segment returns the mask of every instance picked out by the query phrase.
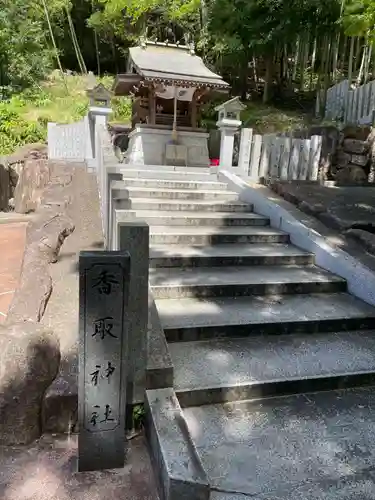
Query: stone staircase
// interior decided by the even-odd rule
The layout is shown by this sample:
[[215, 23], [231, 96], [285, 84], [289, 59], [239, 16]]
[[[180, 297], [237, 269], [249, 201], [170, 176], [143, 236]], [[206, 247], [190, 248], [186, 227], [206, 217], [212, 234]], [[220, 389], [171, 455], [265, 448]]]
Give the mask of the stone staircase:
[[[150, 225], [150, 284], [174, 368], [174, 387], [147, 391], [147, 416], [149, 439], [162, 494], [166, 498], [230, 500], [259, 499], [324, 498], [327, 490], [322, 486], [322, 497], [304, 491], [298, 497], [296, 488], [323, 477], [333, 468], [329, 446], [322, 455], [322, 439], [331, 432], [327, 426], [319, 428], [325, 417], [320, 403], [314, 400], [316, 391], [331, 391], [324, 410], [335, 412], [348, 422], [338, 401], [343, 399], [333, 390], [374, 384], [375, 368], [375, 309], [348, 294], [346, 281], [314, 265], [314, 256], [292, 245], [288, 235], [271, 227], [268, 219], [254, 213], [251, 206], [238, 201], [238, 196], [204, 169], [176, 170], [171, 167], [125, 169], [123, 178], [131, 199], [131, 209]], [[336, 471], [353, 457], [349, 454], [336, 463]], [[324, 454], [331, 469], [321, 461]]]

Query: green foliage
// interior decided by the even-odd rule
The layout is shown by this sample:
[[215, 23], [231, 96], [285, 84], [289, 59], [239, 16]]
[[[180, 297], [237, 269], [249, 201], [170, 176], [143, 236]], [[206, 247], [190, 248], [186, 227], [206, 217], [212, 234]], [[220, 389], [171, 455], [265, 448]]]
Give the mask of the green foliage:
[[[5, 101], [0, 102], [0, 155], [10, 154], [18, 147], [25, 144], [46, 140], [48, 122], [71, 123], [79, 120], [86, 115], [88, 108], [88, 99], [86, 95], [86, 79], [80, 76], [70, 76], [66, 79], [68, 94], [59, 72], [53, 72], [50, 77], [39, 85], [29, 88]], [[131, 117], [131, 104], [128, 98], [114, 98], [112, 104], [114, 111], [112, 120], [128, 122]], [[112, 85], [113, 77], [104, 77], [101, 81], [108, 87]]]
[[142, 429], [144, 425], [145, 413], [144, 405], [140, 404], [139, 405], [135, 405], [133, 408], [133, 421], [135, 429]]

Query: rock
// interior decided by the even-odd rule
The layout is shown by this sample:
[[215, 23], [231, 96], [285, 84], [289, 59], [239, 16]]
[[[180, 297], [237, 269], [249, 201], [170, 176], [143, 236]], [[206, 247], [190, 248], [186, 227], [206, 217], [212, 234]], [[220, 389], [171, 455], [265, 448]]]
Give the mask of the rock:
[[40, 197], [44, 187], [49, 183], [50, 171], [47, 160], [27, 160], [20, 174], [15, 191], [15, 211], [18, 213], [27, 213], [36, 210], [40, 201]]
[[336, 154], [336, 163], [337, 167], [341, 168], [347, 166], [348, 164], [351, 160], [351, 156], [350, 154], [345, 152], [341, 149], [339, 149]]
[[364, 171], [361, 167], [354, 165], [349, 164], [346, 168], [344, 168], [337, 172], [335, 179], [337, 186], [342, 186], [359, 185], [363, 184], [367, 182], [367, 177]]
[[359, 155], [353, 154], [351, 157], [351, 163], [359, 166], [364, 167], [366, 166], [369, 160], [368, 156], [366, 155]]
[[371, 127], [369, 126], [357, 126], [349, 125], [344, 127], [344, 129], [340, 132], [342, 133], [344, 138], [349, 139], [353, 139], [361, 141], [366, 141], [371, 132]]
[[7, 319], [8, 322], [25, 321], [39, 322], [43, 315], [52, 291], [52, 281], [49, 272], [49, 264], [56, 261], [58, 253], [66, 237], [70, 235], [74, 230], [74, 226], [70, 218], [63, 214], [58, 214], [48, 211], [44, 211], [36, 220], [29, 223], [27, 230], [27, 244], [22, 265], [20, 281], [9, 309]]
[[368, 144], [364, 141], [353, 139], [345, 139], [343, 143], [343, 150], [348, 153], [355, 154], [363, 154], [367, 153], [369, 148]]
[[0, 443], [7, 445], [28, 444], [41, 436], [41, 412], [43, 397], [45, 392], [57, 375], [60, 361], [60, 353], [59, 340], [53, 332], [31, 322], [24, 322], [0, 327]]

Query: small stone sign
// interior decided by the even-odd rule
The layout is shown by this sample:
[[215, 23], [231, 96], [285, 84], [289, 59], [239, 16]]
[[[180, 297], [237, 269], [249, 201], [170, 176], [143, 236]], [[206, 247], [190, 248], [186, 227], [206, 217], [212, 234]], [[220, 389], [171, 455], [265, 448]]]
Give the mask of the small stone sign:
[[80, 291], [79, 345], [79, 428], [78, 451], [78, 471], [89, 471], [124, 467], [125, 461], [125, 433], [127, 334], [126, 322], [127, 316], [128, 287], [130, 272], [130, 257], [128, 252], [81, 252], [79, 259]]

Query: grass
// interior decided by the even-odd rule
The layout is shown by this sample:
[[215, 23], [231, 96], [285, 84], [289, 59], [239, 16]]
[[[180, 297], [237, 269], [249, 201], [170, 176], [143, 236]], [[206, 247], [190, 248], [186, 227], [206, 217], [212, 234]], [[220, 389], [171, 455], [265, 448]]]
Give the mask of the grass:
[[[88, 111], [89, 103], [86, 93], [87, 79], [79, 75], [71, 75], [66, 77], [67, 89], [60, 74], [61, 73], [54, 71], [48, 79], [37, 86], [12, 97], [9, 101], [0, 102], [0, 155], [11, 154], [18, 147], [31, 142], [42, 142], [46, 140], [48, 122], [65, 123], [71, 123], [80, 120]], [[113, 112], [111, 120], [128, 122], [131, 114], [131, 106], [129, 98], [113, 98], [112, 103]], [[111, 88], [114, 77], [107, 76], [99, 80], [108, 88]]]

